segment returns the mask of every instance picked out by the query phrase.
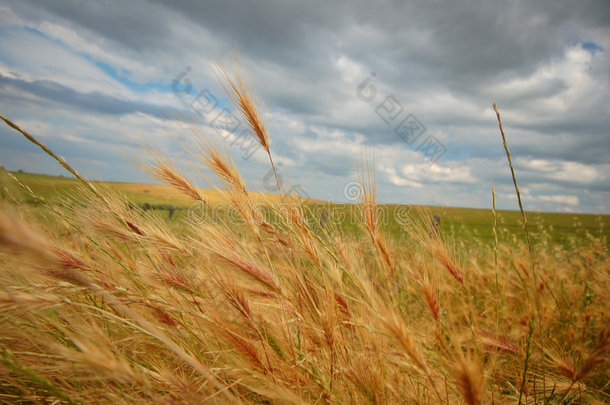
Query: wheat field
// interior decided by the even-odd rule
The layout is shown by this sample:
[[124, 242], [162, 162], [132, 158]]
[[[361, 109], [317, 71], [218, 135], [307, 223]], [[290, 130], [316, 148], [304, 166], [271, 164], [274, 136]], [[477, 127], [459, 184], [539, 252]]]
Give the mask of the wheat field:
[[[424, 209], [415, 210], [400, 225], [399, 237], [379, 222], [373, 159], [363, 159], [359, 166], [360, 203], [356, 205], [360, 233], [347, 232], [339, 223], [321, 221], [308, 202], [284, 192], [275, 174], [280, 194], [259, 205], [264, 196], [252, 194], [236, 165], [221, 145], [202, 132], [194, 133], [191, 152], [217, 176], [221, 186], [213, 196], [230, 208], [220, 214], [212, 209], [212, 202], [167, 156], [150, 151], [147, 170], [182, 196], [212, 215], [196, 222], [183, 218], [179, 227], [149, 210], [145, 210], [104, 185], [90, 180], [4, 115], [3, 121], [59, 162], [78, 182], [73, 189], [79, 203], [61, 204], [51, 201], [11, 174], [11, 183], [38, 203], [35, 208], [18, 200], [9, 189], [2, 196], [0, 218], [0, 400], [4, 403], [59, 403], [192, 404], [206, 403], [467, 404], [606, 404], [610, 399], [608, 356], [610, 341], [608, 298], [610, 287], [610, 264], [606, 234], [590, 235], [566, 246], [547, 238], [530, 240], [524, 211], [522, 226], [513, 241], [499, 240], [495, 209], [488, 225], [494, 236], [491, 243], [449, 237], [436, 229], [432, 215]], [[218, 68], [218, 78], [269, 158], [270, 168], [275, 172], [270, 139], [246, 74], [237, 63]]]

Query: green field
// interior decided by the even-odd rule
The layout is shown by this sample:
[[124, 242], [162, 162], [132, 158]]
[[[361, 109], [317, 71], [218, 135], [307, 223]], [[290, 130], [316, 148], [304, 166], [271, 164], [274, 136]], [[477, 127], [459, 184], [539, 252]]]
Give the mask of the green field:
[[[560, 244], [567, 247], [582, 239], [601, 238], [607, 246], [610, 235], [610, 215], [560, 213], [528, 212], [527, 216], [529, 228], [532, 239], [535, 243], [545, 241]], [[177, 223], [187, 219], [188, 208], [192, 205], [191, 199], [168, 185], [115, 182], [100, 182], [101, 185], [142, 207], [158, 211], [159, 215]], [[440, 231], [455, 240], [460, 238], [477, 239], [484, 243], [493, 242], [492, 213], [491, 209], [482, 209], [434, 206], [413, 206], [408, 209], [410, 216], [418, 217], [422, 211], [440, 217]], [[31, 188], [34, 193], [54, 204], [68, 200], [77, 200], [82, 185], [76, 178], [20, 172], [10, 172], [19, 180]], [[329, 217], [329, 221], [340, 224], [342, 228], [357, 234], [361, 232], [358, 225], [361, 221], [359, 206], [352, 204], [335, 204], [312, 201], [310, 214], [318, 218], [323, 213]], [[500, 242], [509, 242], [523, 239], [521, 216], [519, 211], [497, 210], [498, 236]], [[381, 204], [379, 218], [386, 231], [394, 238], [400, 239], [404, 229], [395, 219], [396, 205]], [[8, 190], [19, 199], [30, 204], [36, 204], [33, 198], [18, 188], [5, 172], [1, 177], [3, 198], [7, 197]], [[221, 193], [216, 190], [201, 190], [211, 203], [221, 203]], [[277, 200], [276, 196], [253, 193], [260, 201]]]

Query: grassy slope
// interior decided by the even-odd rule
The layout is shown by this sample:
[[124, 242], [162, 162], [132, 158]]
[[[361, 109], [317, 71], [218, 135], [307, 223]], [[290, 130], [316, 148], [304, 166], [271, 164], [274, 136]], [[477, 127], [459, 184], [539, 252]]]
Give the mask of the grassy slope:
[[[610, 216], [595, 214], [574, 214], [529, 212], [528, 217], [533, 240], [541, 238], [541, 232], [546, 232], [552, 241], [564, 244], [570, 243], [570, 239], [584, 237], [588, 234], [610, 238]], [[414, 207], [412, 213], [422, 208], [441, 218], [441, 230], [446, 233], [451, 233], [460, 237], [476, 237], [485, 242], [490, 242], [493, 237], [491, 223], [492, 214], [490, 209], [480, 209], [434, 206], [432, 207]], [[173, 206], [186, 209], [192, 202], [187, 196], [166, 185], [116, 182], [103, 182], [102, 184], [119, 193], [125, 195], [132, 201], [140, 205], [146, 204], [163, 207]], [[51, 201], [58, 201], [77, 192], [79, 185], [78, 179], [29, 173], [15, 172], [17, 178], [32, 188], [33, 191]], [[520, 232], [521, 222], [520, 213], [516, 211], [498, 210], [499, 239], [506, 241]], [[338, 204], [334, 205], [319, 203], [314, 205], [320, 212], [325, 211], [343, 218], [343, 227], [350, 228], [352, 222], [358, 222], [359, 215], [354, 206]], [[397, 237], [402, 231], [400, 225], [394, 221], [393, 211], [396, 207], [392, 205], [384, 205], [381, 210], [386, 210], [386, 223], [388, 232]], [[212, 203], [220, 201], [220, 193], [215, 190], [202, 190]], [[261, 200], [273, 200], [278, 197], [254, 193], [255, 197]], [[179, 211], [175, 219], [185, 214]]]

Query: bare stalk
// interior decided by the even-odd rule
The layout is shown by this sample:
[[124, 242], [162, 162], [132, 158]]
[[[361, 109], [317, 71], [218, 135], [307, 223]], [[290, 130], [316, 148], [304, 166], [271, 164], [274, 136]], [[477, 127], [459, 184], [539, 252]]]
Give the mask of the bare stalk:
[[525, 230], [526, 239], [530, 256], [532, 255], [532, 250], [528, 228], [526, 216], [523, 207], [520, 192], [518, 187], [515, 173], [512, 162], [511, 156], [506, 140], [505, 134], [503, 130], [500, 113], [495, 102], [494, 101], [493, 106], [494, 110], [496, 113], [500, 131], [501, 133], [504, 148], [506, 152], [512, 176], [513, 181], [517, 196], [519, 208], [522, 216], [523, 224], [524, 232]]

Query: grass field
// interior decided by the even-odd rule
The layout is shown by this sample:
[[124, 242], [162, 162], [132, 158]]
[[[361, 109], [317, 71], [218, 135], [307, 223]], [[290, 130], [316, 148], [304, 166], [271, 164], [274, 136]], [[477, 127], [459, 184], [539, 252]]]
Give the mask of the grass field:
[[[551, 242], [567, 245], [578, 239], [594, 237], [607, 241], [610, 236], [610, 216], [597, 214], [550, 213], [534, 212], [527, 212], [528, 220], [534, 242], [547, 236]], [[160, 215], [167, 217], [170, 210], [173, 210], [172, 219], [176, 222], [187, 220], [187, 210], [193, 204], [192, 199], [170, 186], [161, 184], [145, 184], [114, 182], [101, 183], [136, 204], [158, 210]], [[413, 212], [423, 209], [431, 215], [437, 215], [441, 220], [440, 228], [442, 232], [457, 238], [474, 238], [490, 244], [493, 239], [492, 214], [491, 209], [480, 209], [434, 206], [412, 208]], [[34, 192], [53, 202], [74, 199], [81, 184], [76, 178], [53, 176], [21, 172], [13, 172], [17, 179], [32, 188]], [[356, 204], [331, 204], [313, 200], [308, 202], [313, 212], [319, 213], [326, 212], [333, 215], [347, 231], [357, 233], [360, 214]], [[498, 210], [497, 217], [500, 241], [507, 242], [522, 234], [521, 216], [518, 211]], [[400, 224], [396, 223], [394, 211], [398, 206], [380, 204], [380, 217], [393, 237], [399, 238], [402, 231]], [[223, 200], [220, 191], [207, 189], [201, 191], [212, 204], [220, 204]], [[262, 202], [277, 202], [279, 197], [252, 193], [255, 200]], [[15, 187], [11, 188], [27, 201], [32, 202], [26, 194], [18, 192]], [[3, 182], [10, 183], [5, 174]]]
[[[610, 312], [610, 257], [608, 247], [608, 216], [528, 213], [529, 229], [520, 225], [521, 212], [439, 207], [411, 207], [377, 204], [373, 171], [365, 160], [359, 167], [360, 202], [352, 205], [329, 205], [282, 194], [270, 196], [250, 192], [237, 167], [217, 143], [200, 133], [193, 147], [223, 187], [214, 192], [198, 189], [168, 158], [151, 154], [149, 170], [163, 185], [91, 182], [8, 118], [4, 122], [39, 147], [77, 178], [73, 179], [24, 173], [0, 173], [0, 401], [4, 403], [223, 404], [520, 404], [604, 404], [610, 401]], [[239, 65], [221, 71], [228, 93], [275, 169], [268, 136]]]

